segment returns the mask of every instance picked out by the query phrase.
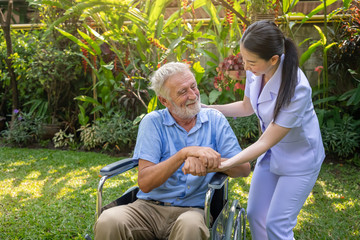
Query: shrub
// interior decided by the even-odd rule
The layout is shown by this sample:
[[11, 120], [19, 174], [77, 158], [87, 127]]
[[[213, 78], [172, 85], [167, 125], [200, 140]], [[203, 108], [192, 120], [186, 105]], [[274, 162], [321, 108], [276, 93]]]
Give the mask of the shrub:
[[66, 128], [63, 132], [63, 130], [61, 130], [55, 134], [55, 135], [52, 139], [55, 148], [63, 147], [67, 147], [69, 146], [73, 148], [75, 148], [74, 134], [68, 133], [66, 133]]
[[323, 140], [324, 146], [327, 153], [333, 154], [341, 159], [346, 159], [354, 157], [357, 149], [359, 148], [360, 136], [359, 128], [360, 124], [359, 120], [355, 120], [350, 116], [346, 115], [339, 121], [328, 124], [324, 124], [321, 129]]
[[41, 133], [42, 119], [38, 117], [34, 117], [29, 114], [25, 113], [15, 110], [16, 117], [7, 129], [1, 132], [4, 139], [5, 143], [17, 144], [20, 146], [25, 146], [33, 142], [38, 140]]
[[85, 149], [89, 150], [92, 149], [99, 148], [103, 150], [117, 150], [121, 152], [131, 152], [136, 140], [138, 125], [132, 121], [124, 117], [124, 114], [115, 114], [110, 117], [106, 117], [98, 119], [91, 125], [89, 124], [83, 126], [78, 130], [80, 133], [80, 140]]
[[[53, 44], [47, 42], [39, 44], [39, 47], [32, 57], [32, 61], [27, 70], [27, 80], [30, 82], [34, 82], [38, 81], [46, 96], [47, 110], [50, 115], [49, 123], [55, 123], [67, 120], [64, 112], [65, 108], [70, 113], [70, 109], [73, 109], [73, 103], [68, 99], [72, 99], [77, 95], [76, 90], [81, 84], [83, 80], [81, 78], [81, 59], [75, 51], [71, 49], [60, 50], [55, 48]], [[39, 104], [39, 99], [35, 99], [38, 100], [29, 105], [32, 107], [37, 104]]]
[[252, 115], [247, 117], [235, 118], [227, 118], [240, 144], [243, 149], [247, 147], [249, 145], [255, 142], [259, 136], [258, 121], [258, 120], [255, 114]]
[[86, 150], [89, 150], [95, 148], [98, 144], [99, 146], [99, 142], [97, 139], [95, 135], [95, 125], [86, 124], [85, 126], [81, 126], [78, 130], [80, 133], [80, 140]]

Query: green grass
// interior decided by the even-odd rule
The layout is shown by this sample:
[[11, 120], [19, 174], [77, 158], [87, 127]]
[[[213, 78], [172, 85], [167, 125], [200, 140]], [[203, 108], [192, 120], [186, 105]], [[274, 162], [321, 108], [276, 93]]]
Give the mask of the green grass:
[[[40, 149], [30, 149], [0, 148], [0, 239], [71, 239], [82, 239], [85, 233], [91, 233], [94, 220], [96, 189], [99, 180], [98, 173], [102, 167], [119, 159], [96, 153]], [[104, 194], [106, 199], [114, 200], [116, 195], [120, 194], [122, 190], [130, 187], [136, 183], [136, 174], [129, 173], [106, 184], [108, 190]], [[111, 192], [112, 196], [106, 194]]]
[[[66, 151], [43, 149], [23, 149], [2, 147], [0, 153], [0, 239], [82, 239], [87, 232], [91, 234], [94, 220], [96, 189], [99, 180], [98, 173], [102, 167], [119, 159], [101, 153]], [[296, 239], [360, 239], [360, 207], [359, 200], [360, 186], [359, 169], [349, 165], [329, 164], [324, 164], [318, 180], [299, 217], [295, 232]], [[126, 189], [136, 184], [136, 174], [134, 170], [124, 175], [108, 180], [104, 192], [104, 199], [113, 200]], [[230, 184], [230, 197], [239, 199], [243, 207], [246, 207], [247, 198], [251, 177], [240, 179], [231, 179]], [[247, 239], [251, 239], [248, 231]]]
[[[360, 239], [360, 185], [359, 168], [350, 165], [346, 165], [329, 163], [324, 163], [321, 170], [319, 177], [312, 191], [298, 217], [298, 222], [294, 230], [294, 235], [297, 240], [311, 240], [324, 239], [345, 240]], [[251, 178], [251, 176], [244, 179], [230, 179], [230, 199], [239, 199], [242, 204], [242, 207], [246, 208], [246, 204]], [[249, 229], [247, 229], [247, 239], [251, 239]]]

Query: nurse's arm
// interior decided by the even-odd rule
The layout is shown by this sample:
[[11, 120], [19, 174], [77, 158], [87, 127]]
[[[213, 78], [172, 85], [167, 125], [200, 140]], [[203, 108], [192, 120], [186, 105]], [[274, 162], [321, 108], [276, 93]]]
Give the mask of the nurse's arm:
[[280, 140], [284, 138], [291, 129], [289, 128], [282, 127], [274, 123], [271, 123], [257, 141], [233, 157], [221, 163], [220, 169], [228, 169], [235, 166], [239, 166], [241, 164], [254, 160], [264, 153], [279, 142]]
[[240, 117], [249, 116], [253, 114], [254, 112], [250, 102], [250, 100], [248, 97], [244, 96], [243, 100], [227, 104], [221, 105], [206, 105], [202, 104], [202, 107], [211, 108], [217, 109], [218, 110], [223, 113], [226, 117]]

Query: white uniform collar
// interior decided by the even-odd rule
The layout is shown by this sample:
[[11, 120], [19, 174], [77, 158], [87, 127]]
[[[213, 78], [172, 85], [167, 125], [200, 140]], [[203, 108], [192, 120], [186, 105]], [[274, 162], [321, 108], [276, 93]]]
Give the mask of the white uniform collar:
[[[273, 76], [272, 76], [264, 87], [259, 97], [258, 102], [259, 103], [272, 100], [278, 95], [279, 90], [281, 82], [282, 76], [282, 70], [284, 58], [285, 57], [283, 53], [280, 58], [280, 63], [278, 67]], [[259, 80], [260, 84], [262, 79], [258, 79]], [[261, 87], [261, 84], [258, 85]]]

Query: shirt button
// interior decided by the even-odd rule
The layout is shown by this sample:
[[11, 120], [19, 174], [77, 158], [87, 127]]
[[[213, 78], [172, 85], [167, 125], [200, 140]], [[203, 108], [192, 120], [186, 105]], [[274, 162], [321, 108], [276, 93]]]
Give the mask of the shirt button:
[[187, 188], [190, 189], [190, 186], [188, 184]]

